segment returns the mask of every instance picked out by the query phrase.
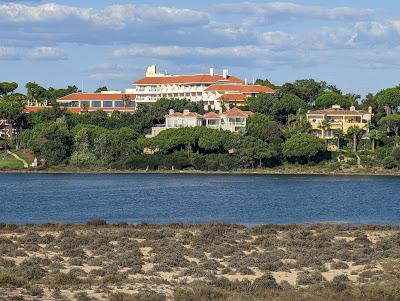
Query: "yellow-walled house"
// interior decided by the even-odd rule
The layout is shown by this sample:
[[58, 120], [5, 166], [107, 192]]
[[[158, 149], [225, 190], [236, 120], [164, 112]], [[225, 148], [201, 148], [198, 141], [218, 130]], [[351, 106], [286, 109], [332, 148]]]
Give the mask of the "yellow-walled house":
[[344, 109], [337, 105], [335, 105], [329, 109], [309, 111], [307, 114], [307, 118], [310, 123], [312, 127], [312, 134], [313, 134], [323, 139], [335, 139], [334, 131], [339, 129], [343, 131], [344, 134], [347, 134], [349, 128], [353, 126], [361, 128], [365, 130], [365, 138], [370, 130], [368, 126], [371, 121], [373, 115], [371, 106], [368, 111], [362, 110], [356, 110], [353, 105], [349, 110]]

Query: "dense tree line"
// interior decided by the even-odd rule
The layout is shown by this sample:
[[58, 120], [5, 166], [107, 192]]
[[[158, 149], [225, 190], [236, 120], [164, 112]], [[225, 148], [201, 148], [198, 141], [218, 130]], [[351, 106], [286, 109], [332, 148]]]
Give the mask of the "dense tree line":
[[[385, 89], [374, 95], [369, 93], [363, 100], [357, 94], [344, 94], [335, 86], [309, 79], [296, 81], [279, 86], [274, 85], [267, 80], [260, 80], [256, 82], [276, 89], [275, 94], [261, 94], [257, 97], [249, 98], [244, 108], [255, 112], [247, 121], [246, 129], [239, 133], [215, 130], [202, 127], [177, 129], [164, 131], [154, 138], [144, 138], [154, 125], [165, 123], [164, 117], [171, 108], [180, 113], [186, 109], [204, 115], [204, 106], [200, 103], [193, 103], [186, 100], [163, 99], [152, 105], [140, 105], [134, 114], [115, 112], [110, 116], [101, 111], [78, 114], [71, 113], [54, 105], [52, 109], [26, 114], [22, 110], [28, 102], [46, 102], [51, 104], [55, 99], [80, 90], [75, 86], [69, 86], [64, 89], [44, 88], [32, 82], [26, 84], [27, 95], [15, 92], [18, 87], [17, 83], [0, 83], [0, 118], [5, 118], [15, 127], [21, 129], [21, 134], [7, 142], [12, 146], [17, 147], [21, 146], [33, 151], [43, 166], [64, 166], [141, 169], [155, 169], [159, 168], [174, 169], [192, 168], [208, 170], [246, 168], [272, 167], [284, 164], [328, 164], [336, 169], [343, 162], [348, 165], [381, 166], [388, 168], [397, 168], [400, 164], [399, 132], [400, 128], [400, 87]], [[365, 110], [372, 108], [375, 117], [369, 125], [370, 131], [367, 140], [363, 130], [353, 126], [346, 135], [338, 129], [334, 131], [335, 139], [326, 141], [311, 135], [311, 127], [305, 115], [308, 109], [326, 109], [333, 105], [339, 105], [345, 108], [352, 106]], [[337, 146], [340, 151], [328, 152], [330, 144]], [[329, 123], [323, 123], [320, 127], [326, 130], [330, 128]], [[108, 87], [100, 87], [97, 92], [106, 91]]]

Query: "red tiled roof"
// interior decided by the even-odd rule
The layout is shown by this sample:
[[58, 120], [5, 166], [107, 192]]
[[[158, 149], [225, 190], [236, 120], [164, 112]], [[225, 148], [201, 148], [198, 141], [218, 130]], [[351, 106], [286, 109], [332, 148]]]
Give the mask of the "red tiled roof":
[[[77, 113], [88, 111], [128, 111], [130, 112], [135, 111], [135, 108], [127, 107], [129, 108], [119, 107], [109, 107], [105, 108], [90, 107], [86, 109], [85, 108], [77, 107], [62, 107], [61, 105], [61, 108], [65, 109], [70, 112]], [[24, 112], [29, 113], [37, 112], [37, 111], [50, 109], [53, 107], [47, 106], [27, 106], [24, 110]]]
[[183, 114], [179, 112], [175, 112], [173, 113], [165, 116], [172, 117], [179, 117], [183, 116]]
[[197, 113], [193, 112], [182, 113], [178, 112], [174, 112], [174, 113], [166, 115], [165, 117], [198, 117], [202, 118], [203, 116]]
[[98, 100], [121, 100], [124, 94], [131, 98], [131, 100], [135, 100], [137, 95], [133, 94], [126, 94], [120, 93], [122, 94], [114, 93], [116, 94], [96, 93], [73, 93], [66, 96], [60, 98], [59, 100], [67, 100], [76, 101], [83, 100], [81, 101]]
[[321, 110], [309, 111], [308, 114], [313, 115], [311, 114], [320, 115], [360, 115], [371, 114], [367, 111], [361, 110], [352, 110], [354, 111], [348, 110], [339, 110], [327, 109], [325, 110]]
[[217, 113], [213, 112], [210, 112], [206, 114], [203, 117], [203, 118], [208, 119], [221, 119], [221, 118]]
[[233, 92], [252, 93], [272, 93], [275, 91], [272, 89], [264, 86], [258, 85], [242, 85], [222, 84], [215, 84], [217, 85], [212, 85], [208, 87], [205, 91], [226, 91]]
[[189, 117], [198, 117], [202, 118], [203, 116], [197, 113], [193, 112], [187, 112], [189, 113], [185, 113], [182, 115]]
[[247, 117], [252, 115], [253, 113], [249, 111], [243, 111], [237, 108], [237, 107], [233, 107], [235, 108], [230, 109], [222, 114], [229, 117]]
[[222, 82], [242, 84], [245, 82], [234, 76], [230, 76], [226, 79], [221, 75], [215, 75], [213, 76], [205, 74], [201, 74], [199, 75], [189, 75], [175, 76], [153, 77], [146, 77], [136, 81], [132, 84], [138, 85], [142, 85], [177, 84], [200, 83], [215, 83]]
[[244, 94], [240, 93], [227, 93], [222, 95], [218, 98], [218, 99], [226, 101], [243, 101], [247, 98], [246, 97]]

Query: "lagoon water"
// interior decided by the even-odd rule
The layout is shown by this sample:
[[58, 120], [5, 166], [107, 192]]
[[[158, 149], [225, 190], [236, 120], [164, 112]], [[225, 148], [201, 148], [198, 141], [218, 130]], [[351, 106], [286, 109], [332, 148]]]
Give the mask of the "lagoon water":
[[12, 223], [28, 223], [61, 222], [78, 223], [97, 218], [103, 219], [109, 222], [150, 223], [164, 223], [179, 222], [198, 223], [211, 221], [247, 224], [274, 223], [278, 224], [328, 222], [372, 223], [383, 224], [400, 224], [400, 178], [392, 177], [366, 177], [305, 176], [244, 175], [144, 174], [106, 174], [92, 175], [70, 174], [0, 174], [0, 221]]

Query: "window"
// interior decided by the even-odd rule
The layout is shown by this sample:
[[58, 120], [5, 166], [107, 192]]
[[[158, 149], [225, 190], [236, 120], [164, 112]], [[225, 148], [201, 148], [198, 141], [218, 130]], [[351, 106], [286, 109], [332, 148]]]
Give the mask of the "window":
[[81, 107], [90, 107], [90, 101], [81, 101]]
[[92, 101], [91, 104], [91, 106], [96, 108], [101, 107], [101, 101]]
[[111, 101], [103, 101], [103, 107], [104, 107], [108, 108], [113, 107], [113, 102]]
[[115, 107], [120, 107], [118, 108], [123, 107], [125, 106], [123, 101], [115, 101]]

